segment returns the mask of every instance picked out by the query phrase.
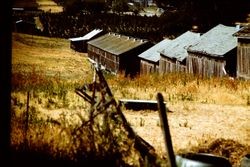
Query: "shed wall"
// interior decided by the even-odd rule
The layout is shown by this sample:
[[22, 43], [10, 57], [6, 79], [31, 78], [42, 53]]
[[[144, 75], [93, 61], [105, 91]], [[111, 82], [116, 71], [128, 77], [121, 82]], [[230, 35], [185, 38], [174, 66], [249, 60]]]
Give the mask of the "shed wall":
[[161, 56], [159, 63], [159, 73], [161, 74], [175, 72], [186, 72], [186, 65], [182, 64], [180, 61], [176, 60], [170, 59], [166, 57]]
[[88, 45], [88, 56], [93, 60], [97, 62], [103, 66], [108, 70], [113, 72], [116, 73], [119, 71], [119, 57], [116, 55], [112, 54], [100, 49], [95, 47], [91, 45]]
[[88, 41], [82, 41], [84, 40], [80, 41], [71, 41], [70, 44], [70, 48], [76, 51], [81, 52], [87, 52], [87, 46], [86, 42]]
[[159, 64], [157, 63], [150, 62], [145, 60], [141, 60], [140, 63], [140, 74], [144, 74], [157, 73], [159, 72]]
[[250, 39], [239, 39], [238, 37], [237, 57], [237, 77], [239, 78], [250, 79]]
[[225, 68], [226, 62], [223, 58], [217, 59], [210, 57], [205, 56], [200, 54], [194, 53], [189, 53], [189, 55], [187, 59], [187, 68], [188, 72], [193, 74], [196, 75], [200, 75], [204, 77], [209, 77], [213, 76], [220, 77], [227, 75], [226, 74]]

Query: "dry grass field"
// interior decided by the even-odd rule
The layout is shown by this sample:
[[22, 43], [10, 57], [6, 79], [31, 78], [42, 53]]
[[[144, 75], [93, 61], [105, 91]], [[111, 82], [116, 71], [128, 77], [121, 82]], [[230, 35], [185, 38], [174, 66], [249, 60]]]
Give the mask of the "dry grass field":
[[33, 8], [37, 8], [43, 11], [48, 12], [56, 13], [61, 12], [63, 11], [63, 7], [57, 4], [52, 0], [17, 0], [13, 1], [13, 6], [17, 7], [26, 8], [24, 7], [29, 8], [29, 7]]
[[63, 7], [58, 5], [59, 4], [57, 4], [52, 0], [36, 0], [38, 4], [39, 7], [38, 8], [46, 12], [50, 12], [54, 13], [61, 12], [63, 11]]
[[[173, 146], [175, 153], [192, 152], [206, 152], [227, 157], [234, 166], [238, 165], [240, 160], [246, 153], [250, 153], [250, 81], [233, 80], [226, 78], [218, 79], [214, 78], [206, 79], [197, 78], [184, 74], [171, 74], [164, 76], [151, 75], [149, 76], [141, 76], [134, 79], [125, 78], [122, 74], [117, 76], [105, 74], [107, 81], [116, 99], [124, 98], [156, 100], [156, 93], [161, 91], [167, 104], [168, 109], [172, 111], [168, 113], [168, 117], [172, 138]], [[11, 95], [12, 101], [12, 120], [11, 143], [13, 147], [18, 148], [28, 139], [28, 144], [38, 148], [42, 143], [46, 143], [50, 145], [49, 149], [54, 150], [58, 149], [67, 152], [70, 142], [69, 138], [59, 138], [59, 129], [50, 122], [64, 121], [67, 122], [67, 127], [73, 127], [79, 124], [79, 114], [84, 117], [88, 109], [89, 105], [74, 92], [75, 88], [85, 83], [89, 83], [92, 81], [93, 71], [90, 64], [87, 60], [87, 55], [73, 51], [69, 46], [69, 41], [61, 39], [49, 38], [13, 33], [12, 52], [12, 91]], [[143, 138], [153, 146], [158, 154], [163, 157], [165, 156], [165, 147], [158, 112], [154, 111], [136, 111], [122, 109], [131, 126], [139, 136]], [[28, 130], [24, 131], [21, 124], [25, 124], [25, 114], [27, 102], [27, 92], [30, 91], [30, 99], [29, 103], [30, 109]]]

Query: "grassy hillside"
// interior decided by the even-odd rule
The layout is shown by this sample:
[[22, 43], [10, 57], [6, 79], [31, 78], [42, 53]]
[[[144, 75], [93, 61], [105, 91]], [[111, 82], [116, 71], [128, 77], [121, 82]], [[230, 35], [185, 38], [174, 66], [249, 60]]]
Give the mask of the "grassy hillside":
[[[12, 124], [11, 143], [14, 148], [19, 148], [25, 145], [37, 149], [42, 148], [57, 155], [57, 153], [72, 155], [80, 148], [80, 144], [73, 145], [70, 136], [62, 132], [61, 126], [71, 128], [78, 126], [82, 119], [88, 115], [89, 105], [74, 92], [75, 88], [92, 81], [93, 72], [87, 59], [87, 55], [78, 53], [70, 49], [68, 40], [49, 38], [13, 33], [12, 60], [12, 92], [11, 96], [12, 100]], [[125, 77], [121, 74], [117, 76], [106, 75], [106, 78], [116, 99], [122, 98], [143, 99], [147, 99], [156, 100], [156, 92], [162, 92], [168, 108], [174, 113], [169, 113], [169, 121], [175, 153], [187, 152], [191, 151], [198, 152], [207, 152], [225, 156], [229, 159], [232, 164], [239, 164], [240, 158], [245, 154], [250, 152], [250, 122], [250, 81], [246, 81], [234, 80], [226, 78], [219, 79], [215, 78], [207, 79], [196, 78], [186, 74], [171, 74], [162, 76], [152, 75], [138, 77], [132, 80]], [[128, 111], [123, 109], [126, 117], [135, 131], [155, 148], [158, 154], [164, 157], [165, 155], [164, 143], [158, 113], [151, 111]], [[27, 92], [30, 92], [28, 120], [28, 128], [24, 126], [27, 122], [27, 115], [26, 111], [27, 99]]]
[[49, 12], [47, 11], [55, 13], [57, 12], [61, 12], [63, 11], [63, 7], [57, 4], [52, 0], [36, 0], [39, 6], [39, 9], [44, 10], [42, 11]]
[[57, 4], [52, 0], [14, 0], [12, 6], [18, 8], [27, 8], [38, 9], [42, 10], [46, 12], [50, 11], [51, 12], [62, 12], [63, 10], [62, 6], [60, 6]]
[[90, 75], [92, 71], [86, 59], [86, 55], [78, 53], [70, 49], [69, 45], [69, 41], [61, 39], [57, 39], [55, 38], [51, 39], [43, 37], [21, 34], [13, 34], [13, 44], [12, 48], [13, 56], [12, 61], [13, 71], [14, 75], [16, 73], [26, 72], [29, 73], [33, 70], [37, 70], [45, 73], [46, 76], [52, 77], [56, 75], [61, 77], [62, 79], [77, 80], [81, 79]]

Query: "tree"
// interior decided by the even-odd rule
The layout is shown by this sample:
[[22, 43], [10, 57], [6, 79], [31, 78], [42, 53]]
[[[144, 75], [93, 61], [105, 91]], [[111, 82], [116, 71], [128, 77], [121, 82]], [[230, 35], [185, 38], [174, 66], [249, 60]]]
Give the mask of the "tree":
[[83, 5], [81, 1], [82, 0], [64, 0], [63, 4], [64, 10], [65, 11], [69, 13], [76, 13], [83, 9]]
[[109, 1], [111, 0], [55, 0], [55, 2], [63, 6], [64, 7], [64, 11], [70, 13], [79, 13], [77, 12], [84, 10], [93, 13], [97, 13], [102, 11], [106, 11], [108, 9]]
[[108, 4], [109, 6], [109, 1], [103, 0], [82, 0], [84, 5], [84, 9], [87, 11], [91, 12], [92, 13], [100, 13], [101, 11], [105, 11], [109, 9]]
[[160, 7], [164, 8], [168, 11], [169, 7], [173, 7], [178, 10], [176, 11], [179, 12], [184, 13], [187, 17], [191, 17], [193, 21], [193, 24], [197, 24], [201, 26], [210, 28], [216, 24], [220, 23], [229, 25], [233, 25], [236, 21], [244, 21], [246, 18], [248, 13], [250, 13], [250, 1], [248, 0], [165, 0], [156, 0], [156, 4]]
[[112, 9], [114, 12], [118, 12], [119, 13], [128, 11], [129, 7], [128, 6], [128, 0], [113, 0], [112, 3]]

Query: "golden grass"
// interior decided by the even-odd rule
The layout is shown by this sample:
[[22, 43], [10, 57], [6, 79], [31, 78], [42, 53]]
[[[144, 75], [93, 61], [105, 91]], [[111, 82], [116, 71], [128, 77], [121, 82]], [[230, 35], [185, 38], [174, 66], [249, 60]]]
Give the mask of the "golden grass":
[[50, 12], [55, 13], [61, 12], [63, 11], [63, 7], [57, 4], [52, 0], [36, 0], [39, 6], [38, 8], [46, 12]]
[[225, 105], [223, 104], [240, 105], [248, 105], [249, 101], [250, 91], [250, 81], [234, 80], [227, 78], [221, 78], [201, 79], [191, 76], [187, 74], [169, 74], [164, 76], [153, 75], [149, 76], [141, 76], [131, 81], [130, 79], [122, 76], [118, 76], [109, 80], [111, 86], [113, 91], [117, 98], [125, 98], [142, 99], [155, 100], [156, 92], [161, 92], [165, 98], [166, 101], [173, 103], [180, 101], [192, 101], [197, 103], [218, 104]]
[[[27, 91], [30, 91], [30, 115], [35, 121], [31, 121], [28, 135], [30, 136], [30, 143], [37, 147], [43, 143], [51, 146], [50, 150], [64, 150], [66, 153], [70, 151], [65, 148], [70, 144], [68, 142], [69, 136], [65, 137], [65, 141], [61, 141], [60, 127], [55, 126], [55, 122], [64, 120], [68, 126], [77, 126], [79, 123], [79, 113], [85, 118], [89, 105], [78, 96], [73, 90], [85, 83], [91, 83], [93, 72], [90, 65], [87, 60], [86, 55], [73, 51], [69, 48], [69, 41], [61, 39], [40, 37], [13, 33], [12, 66], [12, 113], [13, 117], [12, 136], [12, 144], [16, 147], [20, 146], [24, 140], [22, 124], [25, 123], [25, 116], [27, 95]], [[174, 113], [169, 113], [168, 115], [174, 150], [177, 153], [194, 150], [194, 147], [202, 147], [211, 143], [217, 139], [226, 139], [241, 143], [246, 147], [243, 153], [250, 151], [249, 145], [250, 141], [250, 81], [232, 80], [227, 78], [217, 79], [219, 78], [203, 79], [184, 74], [171, 74], [162, 76], [154, 75], [143, 75], [132, 80], [124, 77], [122, 74], [116, 76], [106, 75], [108, 83], [116, 99], [122, 98], [145, 99], [156, 100], [156, 93], [161, 92], [167, 102], [167, 107]], [[123, 109], [125, 114], [133, 129], [143, 138], [155, 147], [158, 154], [164, 156], [165, 152], [165, 148], [158, 113], [150, 111], [142, 111], [136, 112]], [[240, 158], [232, 163], [239, 163]]]
[[43, 37], [20, 34], [13, 34], [13, 41], [12, 52], [12, 69], [14, 73], [28, 72], [30, 73], [35, 70], [36, 71], [45, 73], [46, 76], [59, 76], [64, 79], [76, 80], [90, 78], [88, 77], [92, 74], [92, 70], [90, 70], [90, 64], [88, 63], [84, 54], [77, 53], [69, 48], [69, 43], [67, 40], [57, 39], [56, 38], [48, 40], [48, 38]]

